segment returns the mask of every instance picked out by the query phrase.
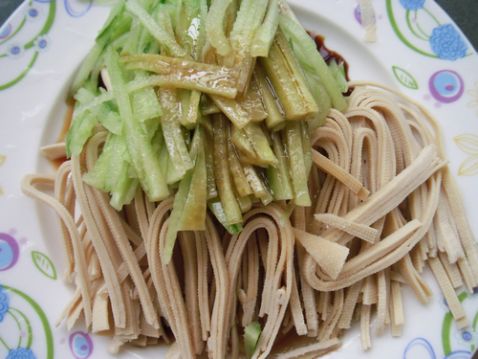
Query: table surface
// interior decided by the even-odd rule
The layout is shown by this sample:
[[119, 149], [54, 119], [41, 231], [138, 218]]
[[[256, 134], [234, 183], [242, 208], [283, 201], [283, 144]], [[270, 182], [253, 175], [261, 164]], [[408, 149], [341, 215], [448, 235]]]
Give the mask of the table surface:
[[[473, 44], [474, 48], [478, 50], [478, 0], [436, 0], [436, 2], [442, 6], [454, 20]], [[14, 10], [23, 0], [0, 0], [0, 24], [2, 24]]]

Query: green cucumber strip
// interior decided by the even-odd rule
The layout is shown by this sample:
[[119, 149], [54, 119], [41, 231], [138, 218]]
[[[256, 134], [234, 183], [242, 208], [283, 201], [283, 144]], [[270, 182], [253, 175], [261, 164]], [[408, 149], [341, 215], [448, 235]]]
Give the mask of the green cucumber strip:
[[263, 102], [267, 113], [266, 124], [268, 128], [273, 131], [279, 130], [284, 127], [285, 123], [285, 119], [282, 114], [278, 106], [277, 100], [272, 93], [270, 87], [269, 83], [262, 69], [259, 69], [255, 74], [256, 77], [259, 84]]
[[122, 133], [123, 125], [121, 118], [119, 114], [116, 110], [112, 109], [110, 104], [106, 103], [98, 107], [97, 113], [98, 119], [100, 123], [104, 127], [110, 132], [116, 135], [120, 135]]
[[126, 55], [122, 57], [122, 61], [128, 70], [143, 70], [159, 74], [157, 85], [167, 87], [195, 90], [228, 98], [235, 99], [237, 95], [237, 69], [211, 64], [197, 62], [189, 60], [156, 54], [142, 54], [138, 55]]
[[210, 96], [216, 106], [222, 111], [234, 125], [234, 126], [238, 128], [242, 128], [252, 121], [249, 115], [246, 110], [242, 108], [240, 104], [236, 100], [214, 95]]
[[218, 192], [226, 217], [226, 224], [230, 225], [242, 223], [242, 215], [234, 193], [229, 171], [228, 161], [227, 134], [227, 122], [221, 115], [217, 115], [214, 119], [213, 127], [214, 149], [214, 170]]
[[231, 235], [237, 234], [241, 232], [243, 228], [241, 224], [228, 225], [226, 222], [226, 216], [224, 210], [220, 201], [216, 200], [217, 201], [210, 201], [208, 205], [209, 209], [216, 218]]
[[[205, 146], [205, 158], [206, 162], [207, 180], [207, 189], [208, 197], [207, 195], [208, 200], [213, 199], [218, 197], [218, 194], [216, 185], [216, 181], [214, 171], [214, 163], [213, 146]], [[206, 143], [211, 144], [212, 140], [210, 136], [205, 132], [205, 139]]]
[[119, 0], [109, 13], [109, 15], [102, 28], [100, 29], [96, 38], [96, 40], [102, 39], [104, 36], [104, 34], [110, 30], [114, 21], [118, 17], [123, 13], [124, 7], [124, 0]]
[[316, 128], [321, 126], [324, 124], [332, 106], [331, 100], [325, 88], [318, 77], [313, 74], [305, 70], [307, 82], [309, 86], [319, 108], [319, 112], [315, 118], [313, 118], [316, 123], [312, 128]]
[[[177, 1], [176, 22], [175, 32], [179, 42], [189, 55], [191, 55], [194, 59], [198, 59], [202, 47], [198, 49], [197, 44], [201, 35], [202, 18], [200, 13], [202, 4], [203, 1], [197, 0], [191, 0], [187, 1]], [[206, 13], [207, 11], [207, 2], [206, 4]]]
[[309, 131], [309, 127], [307, 123], [308, 122], [302, 122], [301, 124], [300, 122], [301, 135], [301, 139], [304, 157], [304, 162], [306, 170], [306, 175], [308, 179], [309, 177], [310, 172], [311, 170], [313, 161], [312, 160], [312, 151], [311, 153], [312, 148], [311, 143]]
[[287, 155], [284, 148], [280, 133], [271, 133], [272, 146], [275, 154], [278, 160], [278, 164], [276, 168], [269, 166], [267, 170], [268, 179], [271, 190], [275, 200], [279, 201], [282, 200], [289, 200], [294, 198], [294, 196], [290, 178], [290, 171], [289, 171]]
[[159, 93], [160, 102], [164, 112], [162, 119], [162, 126], [163, 134], [166, 146], [168, 149], [169, 155], [173, 164], [176, 168], [177, 172], [183, 175], [194, 166], [189, 154], [188, 150], [179, 120], [181, 116], [181, 108], [177, 94], [177, 91], [168, 89], [161, 89]]
[[254, 167], [250, 165], [244, 165], [243, 169], [247, 179], [253, 191], [256, 198], [260, 200], [265, 205], [269, 204], [273, 199], [272, 195], [267, 187], [259, 175]]
[[106, 140], [101, 153], [98, 157], [93, 168], [83, 176], [83, 180], [88, 184], [96, 188], [105, 192], [110, 192], [113, 186], [112, 181], [112, 177], [110, 177], [109, 173], [112, 168], [114, 169], [119, 167], [118, 160], [122, 160], [119, 156], [115, 155], [115, 149], [118, 153], [118, 147], [116, 147], [117, 137], [119, 137], [109, 134]]
[[157, 152], [159, 155], [160, 166], [166, 174], [166, 181], [168, 185], [173, 185], [177, 183], [184, 177], [184, 173], [179, 173], [176, 169], [171, 160], [169, 156], [168, 150], [164, 142], [163, 132], [160, 128], [155, 135], [153, 139], [153, 143], [157, 149]]
[[240, 129], [233, 127], [231, 139], [234, 145], [238, 155], [241, 163], [244, 163], [266, 168], [271, 164], [275, 165], [274, 160], [271, 156], [264, 161], [263, 157], [259, 157], [249, 137], [244, 129]]
[[270, 165], [274, 166], [277, 165], [277, 159], [272, 150], [265, 134], [260, 125], [253, 123], [249, 124], [242, 129], [247, 136], [254, 150], [259, 161], [258, 165], [266, 167]]
[[308, 176], [302, 141], [302, 135], [300, 125], [298, 122], [289, 122], [283, 131], [286, 140], [287, 152], [289, 156], [289, 163], [290, 175], [294, 192], [294, 203], [299, 206], [311, 206], [311, 201], [308, 189]]
[[232, 141], [238, 150], [245, 153], [251, 157], [253, 158], [257, 157], [254, 149], [247, 135], [243, 129], [239, 129], [235, 127], [233, 127], [232, 132]]
[[251, 55], [254, 57], [267, 57], [269, 53], [269, 50], [276, 34], [279, 23], [279, 0], [271, 0], [269, 4], [265, 18], [262, 24], [257, 31], [254, 37], [251, 48]]
[[127, 33], [127, 37], [122, 47], [122, 53], [132, 54], [141, 53], [138, 50], [138, 44], [140, 41], [144, 28], [138, 19], [134, 18], [129, 33]]
[[257, 344], [259, 340], [262, 331], [261, 326], [259, 322], [255, 321], [247, 325], [244, 329], [244, 345], [245, 353], [247, 358], [251, 358], [256, 350]]
[[346, 93], [348, 90], [348, 83], [346, 79], [344, 64], [342, 62], [339, 66], [334, 58], [329, 63], [329, 69], [333, 75], [337, 82], [342, 93]]
[[206, 23], [208, 8], [208, 0], [199, 0], [199, 10], [198, 17], [192, 20], [190, 28], [188, 29], [188, 33], [194, 32], [198, 34], [193, 39], [193, 46], [191, 51], [191, 55], [194, 60], [198, 61], [202, 61], [204, 57], [203, 53], [207, 42], [206, 29]]
[[201, 93], [198, 91], [178, 90], [181, 104], [181, 112], [180, 123], [185, 127], [189, 129], [194, 128], [197, 123], [199, 115], [199, 106], [201, 97]]
[[166, 264], [170, 261], [173, 251], [178, 231], [189, 230], [205, 230], [207, 206], [207, 180], [206, 161], [204, 149], [204, 136], [200, 127], [198, 127], [195, 132], [191, 153], [195, 158], [195, 166], [193, 170], [187, 172], [179, 184], [178, 190], [175, 196], [173, 207], [169, 220], [169, 224], [166, 236], [166, 242], [164, 250], [161, 254], [163, 260]]
[[123, 121], [125, 127], [126, 143], [133, 167], [136, 172], [141, 185], [151, 201], [158, 201], [166, 198], [169, 193], [165, 178], [160, 167], [159, 158], [151, 143], [150, 138], [145, 134], [140, 125], [134, 118], [130, 100], [119, 62], [119, 58], [117, 53], [110, 49], [106, 54], [105, 60], [112, 87], [112, 91], [117, 103], [120, 115]]
[[162, 118], [162, 125], [164, 138], [169, 155], [171, 161], [177, 171], [183, 175], [194, 165], [189, 156], [185, 140], [179, 123], [177, 120], [169, 118], [170, 119]]
[[131, 98], [132, 106], [134, 115], [137, 121], [144, 122], [153, 118], [159, 117], [162, 115], [162, 111], [160, 103], [156, 93], [154, 89], [150, 88], [146, 88], [132, 93]]
[[95, 98], [95, 92], [86, 88], [80, 88], [75, 94], [74, 98], [79, 104], [80, 105], [84, 103], [87, 103], [91, 101]]
[[73, 115], [73, 119], [72, 124], [67, 134], [66, 139], [66, 154], [69, 159], [73, 155], [78, 156], [82, 151], [84, 146], [87, 141], [91, 136], [95, 127], [98, 122], [97, 118], [94, 113], [90, 112], [86, 112], [80, 115]]
[[111, 194], [110, 205], [114, 208], [119, 211], [123, 208], [124, 205], [130, 204], [134, 197], [138, 187], [139, 183], [137, 179], [129, 177], [129, 173], [130, 167], [128, 164], [123, 167], [123, 171], [118, 179], [114, 188], [112, 189]]
[[[211, 115], [220, 113], [221, 111], [213, 102], [205, 101], [201, 101], [200, 107], [200, 111], [203, 116]], [[206, 96], [201, 97], [204, 98], [206, 98]]]
[[176, 41], [174, 37], [172, 37], [162, 25], [155, 21], [155, 19], [147, 13], [147, 12], [137, 0], [128, 0], [126, 3], [126, 9], [132, 14], [138, 18], [138, 19], [143, 25], [161, 45], [166, 47], [174, 56], [178, 57], [182, 57], [186, 55], [186, 52], [179, 45]]
[[329, 69], [326, 63], [318, 51], [314, 41], [300, 24], [288, 16], [282, 15], [280, 17], [280, 27], [292, 43], [295, 53], [303, 67], [312, 71], [320, 78], [332, 101], [334, 108], [340, 111], [344, 111], [347, 107], [347, 104], [340, 90], [339, 85]]
[[171, 159], [169, 156], [168, 150], [166, 146], [163, 146], [159, 152], [161, 167], [166, 174], [166, 181], [168, 185], [173, 185], [178, 182], [184, 177], [184, 173], [178, 172]]
[[263, 19], [267, 9], [268, 0], [241, 0], [239, 11], [238, 10], [235, 22], [230, 34], [231, 45], [234, 49], [236, 54], [239, 58], [243, 58], [248, 55], [250, 55], [253, 38], [256, 31], [259, 27]]
[[[193, 170], [189, 192], [186, 201], [183, 212], [183, 219], [181, 225], [180, 230], [189, 230], [194, 231], [205, 230], [207, 207], [207, 176], [205, 152], [204, 149], [205, 145], [203, 131], [200, 127], [197, 127], [195, 133], [192, 147], [197, 147], [193, 150], [196, 152], [195, 157], [195, 166]], [[193, 144], [196, 140], [196, 145]]]
[[237, 101], [244, 110], [246, 111], [251, 122], [261, 122], [266, 119], [268, 115], [264, 106], [262, 96], [261, 89], [257, 79], [254, 75], [250, 80], [248, 88], [244, 95], [238, 98], [237, 97]]
[[227, 140], [228, 150], [228, 158], [229, 170], [235, 186], [236, 191], [240, 197], [244, 197], [252, 194], [252, 190], [245, 175], [241, 164], [238, 158], [233, 145], [228, 135], [228, 142]]
[[252, 207], [252, 200], [250, 196], [247, 196], [243, 197], [236, 197], [240, 208], [243, 214], [249, 211]]
[[228, 55], [231, 51], [231, 47], [230, 42], [225, 33], [225, 25], [226, 13], [229, 7], [233, 2], [233, 0], [212, 0], [209, 9], [206, 20], [206, 31], [208, 40], [211, 44], [216, 50], [219, 55], [224, 56]]
[[300, 120], [317, 113], [319, 109], [308, 87], [301, 68], [294, 55], [286, 39], [280, 30], [278, 32], [270, 50], [269, 58], [260, 58], [262, 64], [269, 78], [280, 101], [286, 117], [289, 120]]
[[105, 192], [110, 192], [111, 196], [110, 204], [118, 211], [122, 209], [123, 205], [130, 203], [133, 198], [137, 188], [138, 183], [137, 179], [130, 177], [130, 171], [132, 170], [127, 152], [127, 147], [124, 138], [121, 136], [109, 134], [103, 147], [103, 150], [99, 156], [92, 170], [83, 176], [85, 182], [94, 187]]
[[127, 12], [121, 11], [113, 20], [110, 25], [106, 28], [104, 32], [96, 38], [96, 43], [101, 45], [105, 47], [111, 47], [111, 44], [117, 39], [130, 31], [132, 23], [132, 18]]
[[[124, 1], [120, 0], [112, 9], [106, 21], [96, 38], [96, 42], [94, 46], [83, 61], [75, 76], [73, 83], [70, 89], [70, 93], [71, 95], [75, 94], [78, 89], [83, 86], [90, 76], [98, 62], [110, 37], [116, 37], [119, 32], [115, 29], [118, 28], [118, 21], [122, 16], [124, 8]], [[122, 25], [120, 29], [124, 29]]]
[[[164, 76], [157, 76], [153, 75], [146, 78], [137, 78], [131, 81], [127, 84], [125, 89], [126, 93], [131, 94], [136, 91], [147, 88], [161, 86], [159, 85], [164, 84]], [[105, 102], [112, 101], [116, 100], [111, 92], [106, 91], [100, 95], [95, 97], [92, 101], [88, 103], [82, 104], [78, 108], [77, 112], [80, 114], [86, 111], [91, 110]]]
[[160, 254], [164, 265], [170, 262], [173, 252], [178, 233], [181, 227], [183, 215], [184, 208], [186, 203], [187, 197], [190, 187], [192, 176], [192, 171], [188, 171], [180, 182], [179, 185], [178, 190], [175, 195], [171, 214], [168, 221], [168, 226], [166, 236], [165, 245]]
[[79, 69], [77, 71], [71, 87], [70, 90], [70, 95], [74, 95], [84, 84], [86, 82], [97, 63], [99, 59], [103, 52], [104, 46], [101, 44], [96, 43], [82, 62]]

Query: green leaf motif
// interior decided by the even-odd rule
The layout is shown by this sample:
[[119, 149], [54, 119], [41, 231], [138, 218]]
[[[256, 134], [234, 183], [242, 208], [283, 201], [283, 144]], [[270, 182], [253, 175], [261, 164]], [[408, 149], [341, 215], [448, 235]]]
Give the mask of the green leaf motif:
[[55, 267], [53, 263], [50, 258], [46, 255], [38, 251], [32, 251], [31, 254], [33, 263], [38, 270], [44, 275], [49, 278], [53, 280], [57, 280], [57, 272]]
[[398, 81], [404, 86], [410, 89], [414, 89], [414, 90], [418, 89], [418, 84], [414, 77], [407, 71], [397, 66], [393, 65], [392, 68], [394, 74]]

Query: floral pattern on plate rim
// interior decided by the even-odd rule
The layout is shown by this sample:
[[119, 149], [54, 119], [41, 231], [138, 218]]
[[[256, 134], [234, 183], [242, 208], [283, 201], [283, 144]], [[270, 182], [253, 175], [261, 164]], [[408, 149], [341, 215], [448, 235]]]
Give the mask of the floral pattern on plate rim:
[[[478, 312], [475, 313], [471, 326], [465, 329], [457, 330], [453, 323], [453, 318], [451, 312], [449, 311], [443, 316], [441, 329], [442, 349], [444, 355], [443, 359], [467, 359], [471, 358], [473, 352], [477, 349], [478, 341]], [[434, 347], [432, 343], [425, 337], [418, 337], [411, 340], [406, 346], [402, 355], [403, 359], [436, 359], [441, 358], [438, 354], [439, 348]], [[466, 292], [462, 292], [458, 297], [461, 303], [463, 303], [473, 296]], [[423, 351], [427, 353], [427, 357], [423, 357]], [[447, 307], [445, 299], [443, 300], [445, 307]], [[476, 291], [473, 295], [476, 296]], [[416, 356], [418, 353], [420, 357]]]
[[[52, 28], [55, 21], [57, 6], [57, 0], [30, 0], [19, 7], [23, 12], [21, 19], [15, 28], [10, 22], [12, 17], [0, 28], [0, 45], [6, 48], [0, 51], [0, 61], [14, 60], [22, 56], [29, 56], [29, 60], [24, 68], [20, 68], [14, 78], [0, 83], [0, 91], [7, 89], [17, 84], [26, 76], [36, 63], [41, 53], [45, 51], [50, 45], [48, 34]], [[83, 16], [90, 10], [93, 5], [93, 0], [87, 0], [83, 2], [76, 0], [63, 0], [65, 10], [70, 17], [75, 18]], [[30, 40], [22, 44], [14, 42], [16, 35], [24, 31], [29, 31], [29, 23], [38, 20], [44, 12], [46, 13], [42, 27]], [[48, 11], [44, 11], [45, 6]], [[80, 9], [77, 8], [80, 3]]]
[[[426, 0], [402, 0], [398, 1], [386, 0], [387, 15], [393, 30], [400, 41], [410, 49], [422, 55], [429, 57], [443, 60], [454, 61], [461, 59], [473, 53], [472, 49], [469, 45], [456, 26], [457, 25], [448, 22], [444, 23], [440, 18], [429, 9]], [[399, 15], [405, 18], [405, 25], [401, 22], [397, 21]], [[400, 6], [396, 6], [399, 2]]]
[[[11, 329], [8, 332], [2, 331], [0, 335], [0, 353], [4, 354], [6, 359], [53, 359], [54, 355], [53, 336], [51, 327], [47, 317], [42, 309], [35, 300], [25, 293], [12, 287], [0, 283], [0, 326], [10, 323], [9, 328], [16, 328], [14, 334]], [[39, 336], [43, 336], [45, 341], [45, 350], [37, 344]], [[34, 332], [32, 328], [35, 321], [41, 323], [38, 327], [42, 328], [41, 332]], [[9, 341], [7, 341], [5, 334], [9, 335]], [[11, 340], [13, 336], [16, 340]]]
[[478, 174], [478, 135], [470, 134], [462, 134], [454, 138], [454, 141], [461, 151], [467, 154], [468, 156], [461, 164], [458, 170], [458, 174], [461, 176], [473, 176]]

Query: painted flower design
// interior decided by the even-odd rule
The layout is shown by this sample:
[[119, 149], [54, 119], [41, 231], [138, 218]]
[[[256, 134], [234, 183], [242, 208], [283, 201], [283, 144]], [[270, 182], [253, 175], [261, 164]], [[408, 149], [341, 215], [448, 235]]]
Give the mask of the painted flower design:
[[35, 44], [38, 51], [45, 51], [48, 46], [49, 42], [48, 38], [45, 36], [41, 36], [36, 39]]
[[446, 24], [437, 26], [433, 29], [429, 41], [432, 50], [439, 58], [447, 60], [456, 60], [465, 56], [467, 52], [467, 46], [463, 39], [461, 35], [453, 25], [449, 24]]
[[23, 53], [24, 51], [22, 46], [18, 44], [13, 44], [9, 47], [7, 55], [13, 58], [17, 58], [20, 57]]
[[471, 89], [467, 91], [468, 95], [472, 98], [471, 99], [468, 103], [468, 106], [477, 110], [476, 114], [477, 114], [478, 117], [478, 81], [474, 83], [474, 88]]
[[9, 309], [9, 298], [8, 294], [4, 291], [4, 289], [0, 284], [0, 322], [2, 322], [5, 316]]
[[455, 137], [454, 140], [457, 145], [461, 150], [469, 155], [467, 159], [463, 161], [459, 168], [458, 173], [461, 176], [473, 176], [478, 174], [478, 135], [468, 134], [464, 134]]
[[29, 7], [26, 13], [27, 17], [27, 19], [31, 21], [35, 21], [39, 19], [40, 17], [41, 12], [40, 12], [39, 8], [33, 7]]
[[405, 8], [405, 9], [414, 11], [420, 9], [424, 7], [425, 1], [426, 0], [400, 0], [401, 5]]
[[470, 345], [474, 342], [475, 336], [473, 332], [469, 330], [461, 330], [456, 333], [457, 338], [460, 343], [466, 345]]
[[11, 349], [8, 353], [6, 359], [37, 359], [35, 355], [30, 348], [17, 348], [15, 349]]
[[[37, 62], [42, 52], [51, 46], [48, 36], [58, 15], [56, 10], [61, 2], [67, 14], [71, 17], [78, 18], [83, 16], [88, 13], [93, 6], [93, 0], [31, 0], [26, 2], [21, 12], [17, 12], [15, 16], [15, 20], [11, 21], [0, 28], [0, 42], [6, 45], [0, 54], [0, 63], [6, 59], [11, 60], [24, 56], [30, 59], [26, 61], [20, 61], [14, 71], [0, 72], [0, 92], [15, 85], [25, 78]], [[11, 43], [13, 38], [15, 42], [18, 38], [27, 40], [29, 42]], [[43, 26], [38, 26], [38, 22], [42, 22]], [[0, 187], [0, 196], [4, 193]], [[21, 15], [24, 20], [18, 20]], [[17, 23], [16, 28], [11, 23]], [[33, 36], [32, 37], [32, 33], [37, 33]]]

